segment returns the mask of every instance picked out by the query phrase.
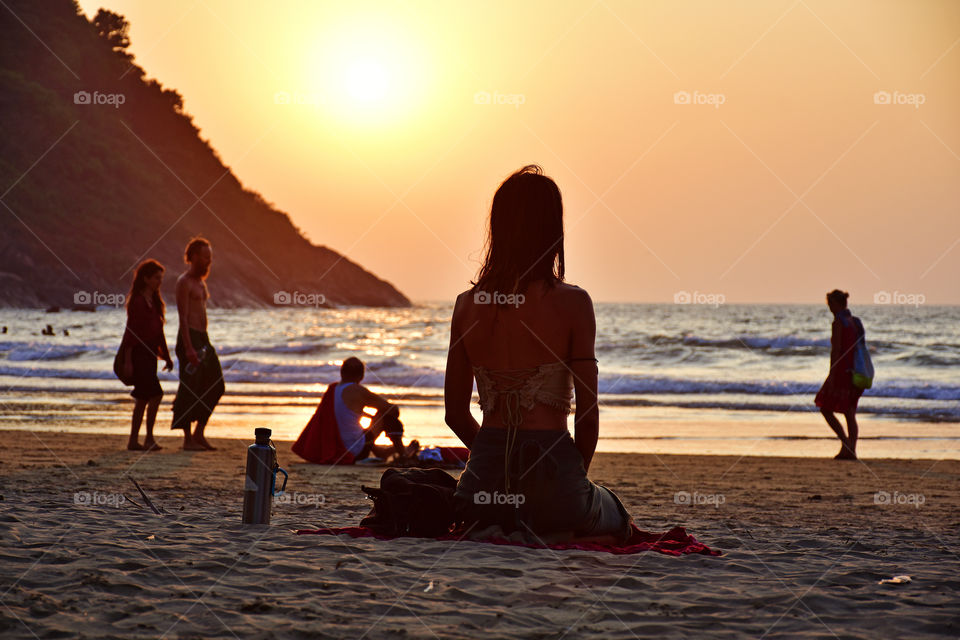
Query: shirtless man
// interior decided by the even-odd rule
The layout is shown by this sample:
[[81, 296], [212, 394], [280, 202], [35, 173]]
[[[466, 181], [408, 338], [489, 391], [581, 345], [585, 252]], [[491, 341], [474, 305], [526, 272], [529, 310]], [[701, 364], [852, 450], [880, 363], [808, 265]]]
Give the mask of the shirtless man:
[[[185, 261], [190, 267], [177, 279], [176, 294], [179, 323], [176, 351], [179, 364], [180, 383], [174, 403], [172, 429], [184, 429], [184, 450], [201, 451], [214, 449], [204, 437], [204, 429], [216, 405], [224, 391], [224, 383], [219, 359], [207, 336], [207, 322], [206, 305], [209, 295], [205, 282], [212, 262], [212, 249], [209, 242], [201, 237], [195, 237], [189, 243], [185, 252]], [[190, 429], [192, 422], [196, 422], [196, 427], [192, 435]]]

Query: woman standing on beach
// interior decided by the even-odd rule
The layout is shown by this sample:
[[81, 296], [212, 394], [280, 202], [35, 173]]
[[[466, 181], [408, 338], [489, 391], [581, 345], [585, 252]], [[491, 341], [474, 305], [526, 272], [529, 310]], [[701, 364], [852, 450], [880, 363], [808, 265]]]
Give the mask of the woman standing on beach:
[[[164, 268], [158, 261], [147, 259], [138, 266], [126, 303], [127, 313], [127, 323], [121, 346], [124, 351], [124, 367], [126, 372], [130, 373], [135, 385], [131, 393], [136, 402], [133, 411], [130, 436], [127, 448], [131, 450], [155, 451], [162, 448], [154, 441], [153, 429], [159, 405], [163, 394], [157, 375], [157, 360], [162, 359], [166, 362], [165, 371], [171, 371], [173, 366], [163, 330], [165, 307], [160, 291]], [[138, 436], [145, 408], [147, 413], [146, 436], [143, 446], [138, 443]]]
[[[458, 296], [453, 313], [445, 383], [446, 422], [470, 450], [470, 458], [458, 482], [456, 495], [460, 516], [474, 532], [498, 525], [504, 532], [519, 532], [537, 543], [576, 539], [620, 543], [631, 534], [631, 520], [615, 493], [590, 481], [587, 474], [598, 440], [597, 370], [594, 347], [596, 327], [592, 301], [586, 291], [564, 282], [563, 209], [559, 187], [536, 166], [528, 165], [505, 180], [493, 198], [485, 259], [473, 287]], [[469, 410], [475, 378], [484, 422], [479, 425]], [[571, 438], [566, 426], [574, 389], [576, 394], [575, 439]]]
[[[854, 352], [859, 339], [858, 320], [853, 317], [847, 306], [848, 293], [835, 289], [827, 294], [827, 304], [834, 317], [831, 340], [831, 366], [827, 377], [815, 398], [815, 402], [828, 424], [837, 435], [841, 442], [841, 449], [834, 459], [855, 460], [858, 435], [858, 425], [856, 419], [856, 413], [858, 402], [863, 390], [853, 384]], [[843, 413], [847, 426], [847, 434], [844, 430], [834, 413]]]

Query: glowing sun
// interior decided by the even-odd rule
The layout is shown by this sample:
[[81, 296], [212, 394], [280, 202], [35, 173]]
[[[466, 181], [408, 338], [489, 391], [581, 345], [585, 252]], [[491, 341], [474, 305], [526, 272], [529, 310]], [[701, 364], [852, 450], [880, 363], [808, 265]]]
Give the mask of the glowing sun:
[[424, 58], [415, 38], [397, 24], [386, 23], [367, 17], [362, 20], [358, 18], [340, 24], [326, 37], [321, 39], [322, 44], [313, 58], [312, 69], [319, 84], [317, 91], [329, 114], [341, 121], [363, 126], [393, 122], [405, 117], [415, 108], [423, 93]]

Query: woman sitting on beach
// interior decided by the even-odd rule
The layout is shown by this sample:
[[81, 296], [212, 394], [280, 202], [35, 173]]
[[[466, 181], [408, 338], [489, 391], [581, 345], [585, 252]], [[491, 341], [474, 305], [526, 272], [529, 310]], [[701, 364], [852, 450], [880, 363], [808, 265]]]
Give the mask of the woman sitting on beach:
[[[563, 209], [560, 190], [536, 165], [527, 166], [511, 176], [499, 187], [493, 199], [485, 259], [473, 287], [458, 296], [453, 313], [445, 383], [446, 422], [470, 450], [469, 460], [457, 483], [456, 497], [463, 521], [475, 531], [496, 525], [508, 533], [519, 531], [534, 542], [555, 542], [575, 539], [620, 543], [631, 534], [631, 520], [616, 494], [593, 483], [586, 477], [598, 440], [597, 363], [594, 350], [595, 320], [591, 298], [584, 289], [564, 283]], [[472, 417], [469, 405], [475, 378], [483, 417], [482, 426]], [[575, 441], [566, 428], [574, 389], [576, 394]]]
[[[138, 266], [126, 303], [127, 311], [127, 323], [121, 347], [124, 351], [124, 368], [133, 380], [134, 387], [131, 393], [136, 402], [133, 411], [128, 449], [154, 451], [161, 449], [154, 439], [153, 430], [157, 412], [163, 394], [157, 375], [157, 360], [162, 359], [166, 362], [165, 371], [171, 371], [173, 366], [163, 330], [165, 307], [160, 291], [164, 268], [158, 261], [147, 259]], [[141, 446], [137, 440], [145, 408], [147, 413], [145, 442]]]
[[[856, 448], [858, 436], [858, 426], [856, 418], [857, 405], [863, 390], [853, 384], [854, 350], [859, 337], [858, 319], [854, 318], [847, 307], [848, 293], [836, 289], [827, 294], [827, 305], [834, 315], [831, 340], [831, 366], [827, 377], [815, 398], [815, 402], [828, 424], [837, 435], [841, 442], [841, 449], [834, 459], [856, 459]], [[833, 412], [843, 413], [847, 426], [847, 434]]]

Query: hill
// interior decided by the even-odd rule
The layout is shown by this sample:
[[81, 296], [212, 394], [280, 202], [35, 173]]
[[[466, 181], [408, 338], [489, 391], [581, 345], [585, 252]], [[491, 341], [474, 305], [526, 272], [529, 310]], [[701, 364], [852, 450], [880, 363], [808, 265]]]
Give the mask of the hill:
[[0, 306], [70, 306], [87, 296], [126, 293], [137, 261], [150, 256], [168, 267], [163, 292], [170, 302], [175, 275], [183, 269], [183, 250], [188, 239], [199, 233], [210, 239], [215, 251], [210, 285], [213, 304], [223, 307], [274, 305], [292, 300], [296, 292], [333, 305], [406, 306], [410, 301], [395, 288], [330, 248], [311, 244], [285, 214], [242, 185], [184, 111], [182, 96], [148, 77], [128, 52], [127, 24], [121, 16], [102, 10], [89, 21], [72, 0], [8, 0], [0, 15]]

